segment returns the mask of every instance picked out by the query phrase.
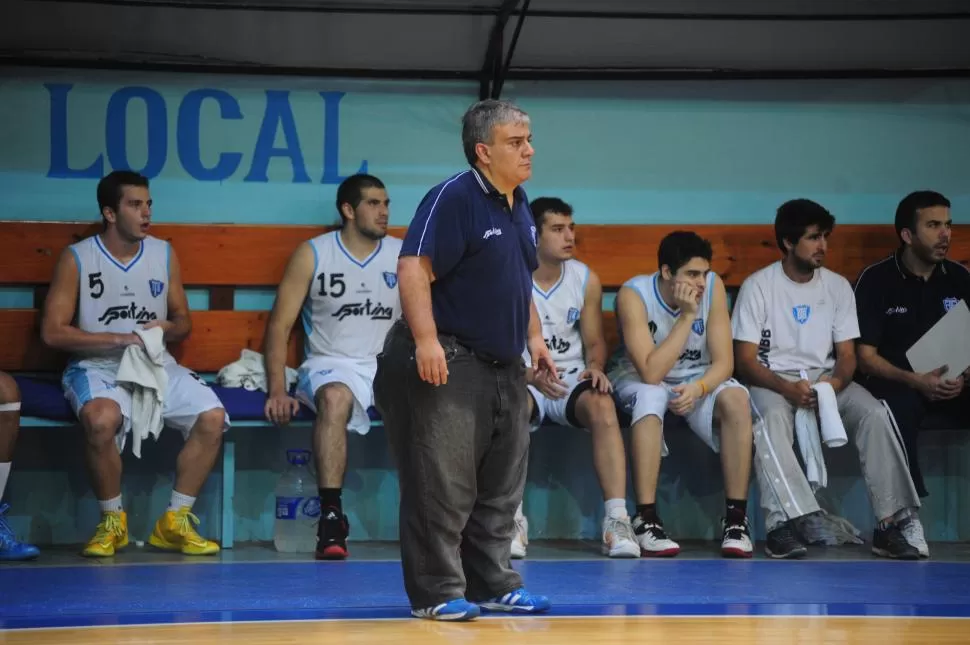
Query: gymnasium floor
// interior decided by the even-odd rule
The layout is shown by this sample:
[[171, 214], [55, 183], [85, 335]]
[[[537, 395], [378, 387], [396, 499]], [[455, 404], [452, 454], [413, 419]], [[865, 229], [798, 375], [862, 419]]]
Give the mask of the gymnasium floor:
[[253, 645], [275, 643], [410, 643], [567, 645], [571, 643], [699, 643], [775, 645], [903, 643], [970, 644], [970, 545], [931, 545], [933, 560], [917, 562], [894, 562], [871, 558], [866, 547], [810, 548], [810, 560], [769, 562], [760, 552], [753, 561], [728, 561], [718, 558], [715, 544], [687, 544], [678, 559], [621, 561], [601, 558], [594, 543], [530, 544], [529, 560], [515, 562], [533, 592], [550, 595], [554, 610], [542, 617], [486, 617], [470, 624], [435, 623], [409, 618], [395, 545], [351, 543], [352, 559], [341, 563], [317, 563], [300, 556], [276, 554], [270, 545], [241, 546], [214, 558], [189, 558], [132, 546], [111, 561], [83, 560], [72, 550], [48, 549], [36, 563], [0, 565], [0, 644], [56, 644], [173, 643]]

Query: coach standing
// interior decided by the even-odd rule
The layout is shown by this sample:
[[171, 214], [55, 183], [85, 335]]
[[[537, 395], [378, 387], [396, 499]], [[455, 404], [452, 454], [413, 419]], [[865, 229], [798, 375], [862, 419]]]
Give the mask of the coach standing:
[[532, 300], [532, 271], [536, 268], [535, 229], [525, 191], [519, 186], [531, 176], [532, 147], [529, 115], [507, 101], [487, 100], [472, 105], [462, 119], [462, 143], [470, 168], [433, 187], [420, 204], [406, 234], [397, 269], [403, 316], [388, 333], [375, 378], [375, 396], [397, 464], [401, 489], [400, 536], [404, 582], [414, 616], [435, 620], [472, 620], [481, 610], [533, 613], [549, 609], [549, 599], [525, 592], [520, 575], [509, 566], [514, 514], [524, 492], [529, 438], [522, 348], [528, 347], [534, 364], [555, 374]]

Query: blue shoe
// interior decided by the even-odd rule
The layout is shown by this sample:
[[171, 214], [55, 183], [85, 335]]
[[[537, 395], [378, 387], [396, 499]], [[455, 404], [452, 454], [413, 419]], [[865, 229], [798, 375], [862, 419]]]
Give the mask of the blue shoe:
[[431, 620], [460, 622], [472, 620], [480, 616], [481, 611], [478, 605], [470, 603], [463, 598], [458, 598], [435, 606], [421, 609], [411, 609], [412, 616]]
[[541, 613], [549, 610], [551, 606], [549, 599], [545, 596], [531, 595], [523, 587], [500, 596], [481, 603], [481, 607], [488, 610], [515, 613]]
[[0, 507], [0, 561], [17, 561], [30, 560], [39, 556], [39, 550], [37, 547], [19, 542], [16, 538], [5, 518], [9, 505], [3, 503]]

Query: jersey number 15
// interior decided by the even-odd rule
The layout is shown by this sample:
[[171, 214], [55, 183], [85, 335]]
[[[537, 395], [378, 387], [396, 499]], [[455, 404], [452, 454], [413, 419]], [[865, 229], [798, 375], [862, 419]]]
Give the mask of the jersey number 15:
[[326, 273], [320, 273], [316, 279], [320, 282], [319, 296], [339, 297], [344, 294], [346, 288], [343, 273], [330, 273], [328, 282]]

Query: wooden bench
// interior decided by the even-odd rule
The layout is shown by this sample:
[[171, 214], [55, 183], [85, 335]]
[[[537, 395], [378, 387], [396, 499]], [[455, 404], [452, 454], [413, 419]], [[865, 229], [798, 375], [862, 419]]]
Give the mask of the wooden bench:
[[[151, 234], [170, 241], [179, 255], [186, 289], [208, 291], [209, 309], [192, 311], [193, 332], [184, 342], [171, 348], [173, 355], [185, 366], [209, 376], [239, 358], [243, 347], [261, 352], [268, 311], [235, 310], [235, 296], [247, 290], [274, 290], [290, 255], [301, 242], [326, 231], [329, 227], [261, 225], [156, 224]], [[17, 375], [24, 391], [22, 426], [69, 425], [76, 422], [60, 392], [59, 377], [67, 358], [45, 347], [39, 337], [40, 312], [56, 260], [65, 246], [98, 232], [100, 224], [81, 222], [0, 222], [0, 287], [32, 288], [35, 300], [30, 308], [0, 310], [0, 369]], [[656, 252], [660, 239], [679, 227], [666, 225], [579, 225], [576, 254], [600, 275], [606, 293], [615, 292], [629, 277], [656, 270]], [[779, 258], [771, 225], [707, 225], [690, 227], [714, 244], [714, 268], [730, 289], [736, 289], [749, 274]], [[865, 266], [886, 256], [898, 245], [892, 226], [841, 225], [832, 236], [827, 266], [853, 280]], [[262, 415], [263, 393], [216, 387], [235, 426], [266, 425]], [[222, 480], [222, 544], [231, 549], [233, 541], [233, 497], [235, 481], [235, 448], [229, 432], [224, 443]], [[956, 226], [951, 258], [966, 264], [970, 259], [970, 226]], [[288, 366], [298, 366], [302, 332], [297, 324], [289, 345]], [[618, 338], [613, 312], [606, 310], [604, 324], [611, 351], [616, 347]], [[405, 229], [395, 226], [389, 233], [402, 238]], [[305, 424], [312, 418], [306, 409], [300, 415]]]

